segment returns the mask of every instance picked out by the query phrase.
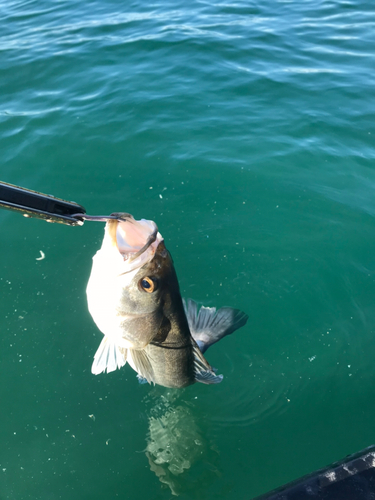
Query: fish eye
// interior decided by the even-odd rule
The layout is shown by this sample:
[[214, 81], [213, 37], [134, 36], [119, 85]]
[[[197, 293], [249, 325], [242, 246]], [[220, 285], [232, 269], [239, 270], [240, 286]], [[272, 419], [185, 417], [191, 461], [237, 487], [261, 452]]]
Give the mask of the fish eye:
[[157, 284], [155, 279], [150, 277], [144, 277], [144, 278], [140, 280], [139, 285], [142, 290], [148, 293], [151, 293], [155, 291], [157, 287]]

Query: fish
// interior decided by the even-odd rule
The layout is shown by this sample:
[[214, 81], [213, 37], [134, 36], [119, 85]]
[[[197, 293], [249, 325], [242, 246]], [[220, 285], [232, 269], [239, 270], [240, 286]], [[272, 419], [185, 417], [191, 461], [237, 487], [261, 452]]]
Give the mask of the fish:
[[107, 373], [123, 367], [127, 363], [134, 369], [141, 383], [155, 384], [170, 388], [182, 388], [197, 382], [208, 384], [217, 384], [223, 379], [202, 355], [213, 344], [246, 324], [248, 315], [237, 309], [226, 307], [217, 310], [213, 307], [201, 307], [192, 299], [182, 300], [178, 280], [173, 261], [155, 222], [143, 219], [135, 220], [131, 214], [119, 212], [112, 214], [106, 223], [102, 246], [94, 256], [91, 272], [86, 291], [89, 311], [95, 323], [104, 336], [95, 355], [91, 370], [93, 374]]

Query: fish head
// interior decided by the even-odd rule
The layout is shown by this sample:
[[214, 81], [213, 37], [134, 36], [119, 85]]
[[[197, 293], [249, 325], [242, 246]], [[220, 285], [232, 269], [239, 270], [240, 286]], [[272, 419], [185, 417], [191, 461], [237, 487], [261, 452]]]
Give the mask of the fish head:
[[119, 346], [135, 349], [143, 349], [156, 337], [164, 318], [163, 308], [172, 283], [178, 287], [172, 260], [155, 223], [144, 219], [138, 221], [128, 214], [111, 214], [118, 218], [107, 221], [102, 247], [94, 257], [93, 267], [87, 290], [89, 310], [100, 330], [107, 336], [115, 335]]

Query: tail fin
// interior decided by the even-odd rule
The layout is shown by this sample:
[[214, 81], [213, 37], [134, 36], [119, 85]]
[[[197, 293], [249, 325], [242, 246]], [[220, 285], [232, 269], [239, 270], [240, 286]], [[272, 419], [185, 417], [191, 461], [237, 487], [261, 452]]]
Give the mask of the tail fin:
[[96, 353], [94, 357], [94, 361], [91, 369], [92, 373], [96, 375], [106, 371], [108, 373], [124, 366], [126, 363], [127, 352], [126, 349], [122, 349], [122, 353], [114, 339], [111, 339], [106, 336], [104, 336]]
[[219, 309], [202, 306], [198, 312], [198, 304], [190, 298], [186, 302], [184, 299], [184, 306], [190, 330], [193, 337], [197, 343], [202, 353], [203, 353], [212, 345], [227, 335], [231, 334], [236, 330], [245, 325], [248, 319], [248, 315], [239, 310], [228, 307], [224, 307]]

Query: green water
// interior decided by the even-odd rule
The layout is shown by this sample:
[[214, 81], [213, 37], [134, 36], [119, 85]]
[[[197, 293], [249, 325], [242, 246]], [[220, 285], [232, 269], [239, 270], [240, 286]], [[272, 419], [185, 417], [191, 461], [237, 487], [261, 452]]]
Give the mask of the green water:
[[121, 211], [156, 221], [174, 260], [183, 295], [209, 306], [233, 306], [250, 314], [247, 326], [207, 351], [207, 358], [225, 377], [219, 386], [194, 385], [178, 392], [138, 384], [131, 367], [107, 375], [91, 375], [91, 362], [102, 337], [88, 313], [85, 293], [92, 257], [102, 242], [103, 223], [87, 223], [82, 227], [59, 226], [1, 211], [0, 340], [1, 411], [0, 442], [0, 500], [171, 499], [174, 492], [187, 499], [249, 499], [374, 443], [375, 405], [375, 277], [374, 117], [375, 10], [362, 0], [332, 1], [194, 2], [42, 1], [0, 2], [0, 126], [1, 180], [78, 202], [92, 215]]

